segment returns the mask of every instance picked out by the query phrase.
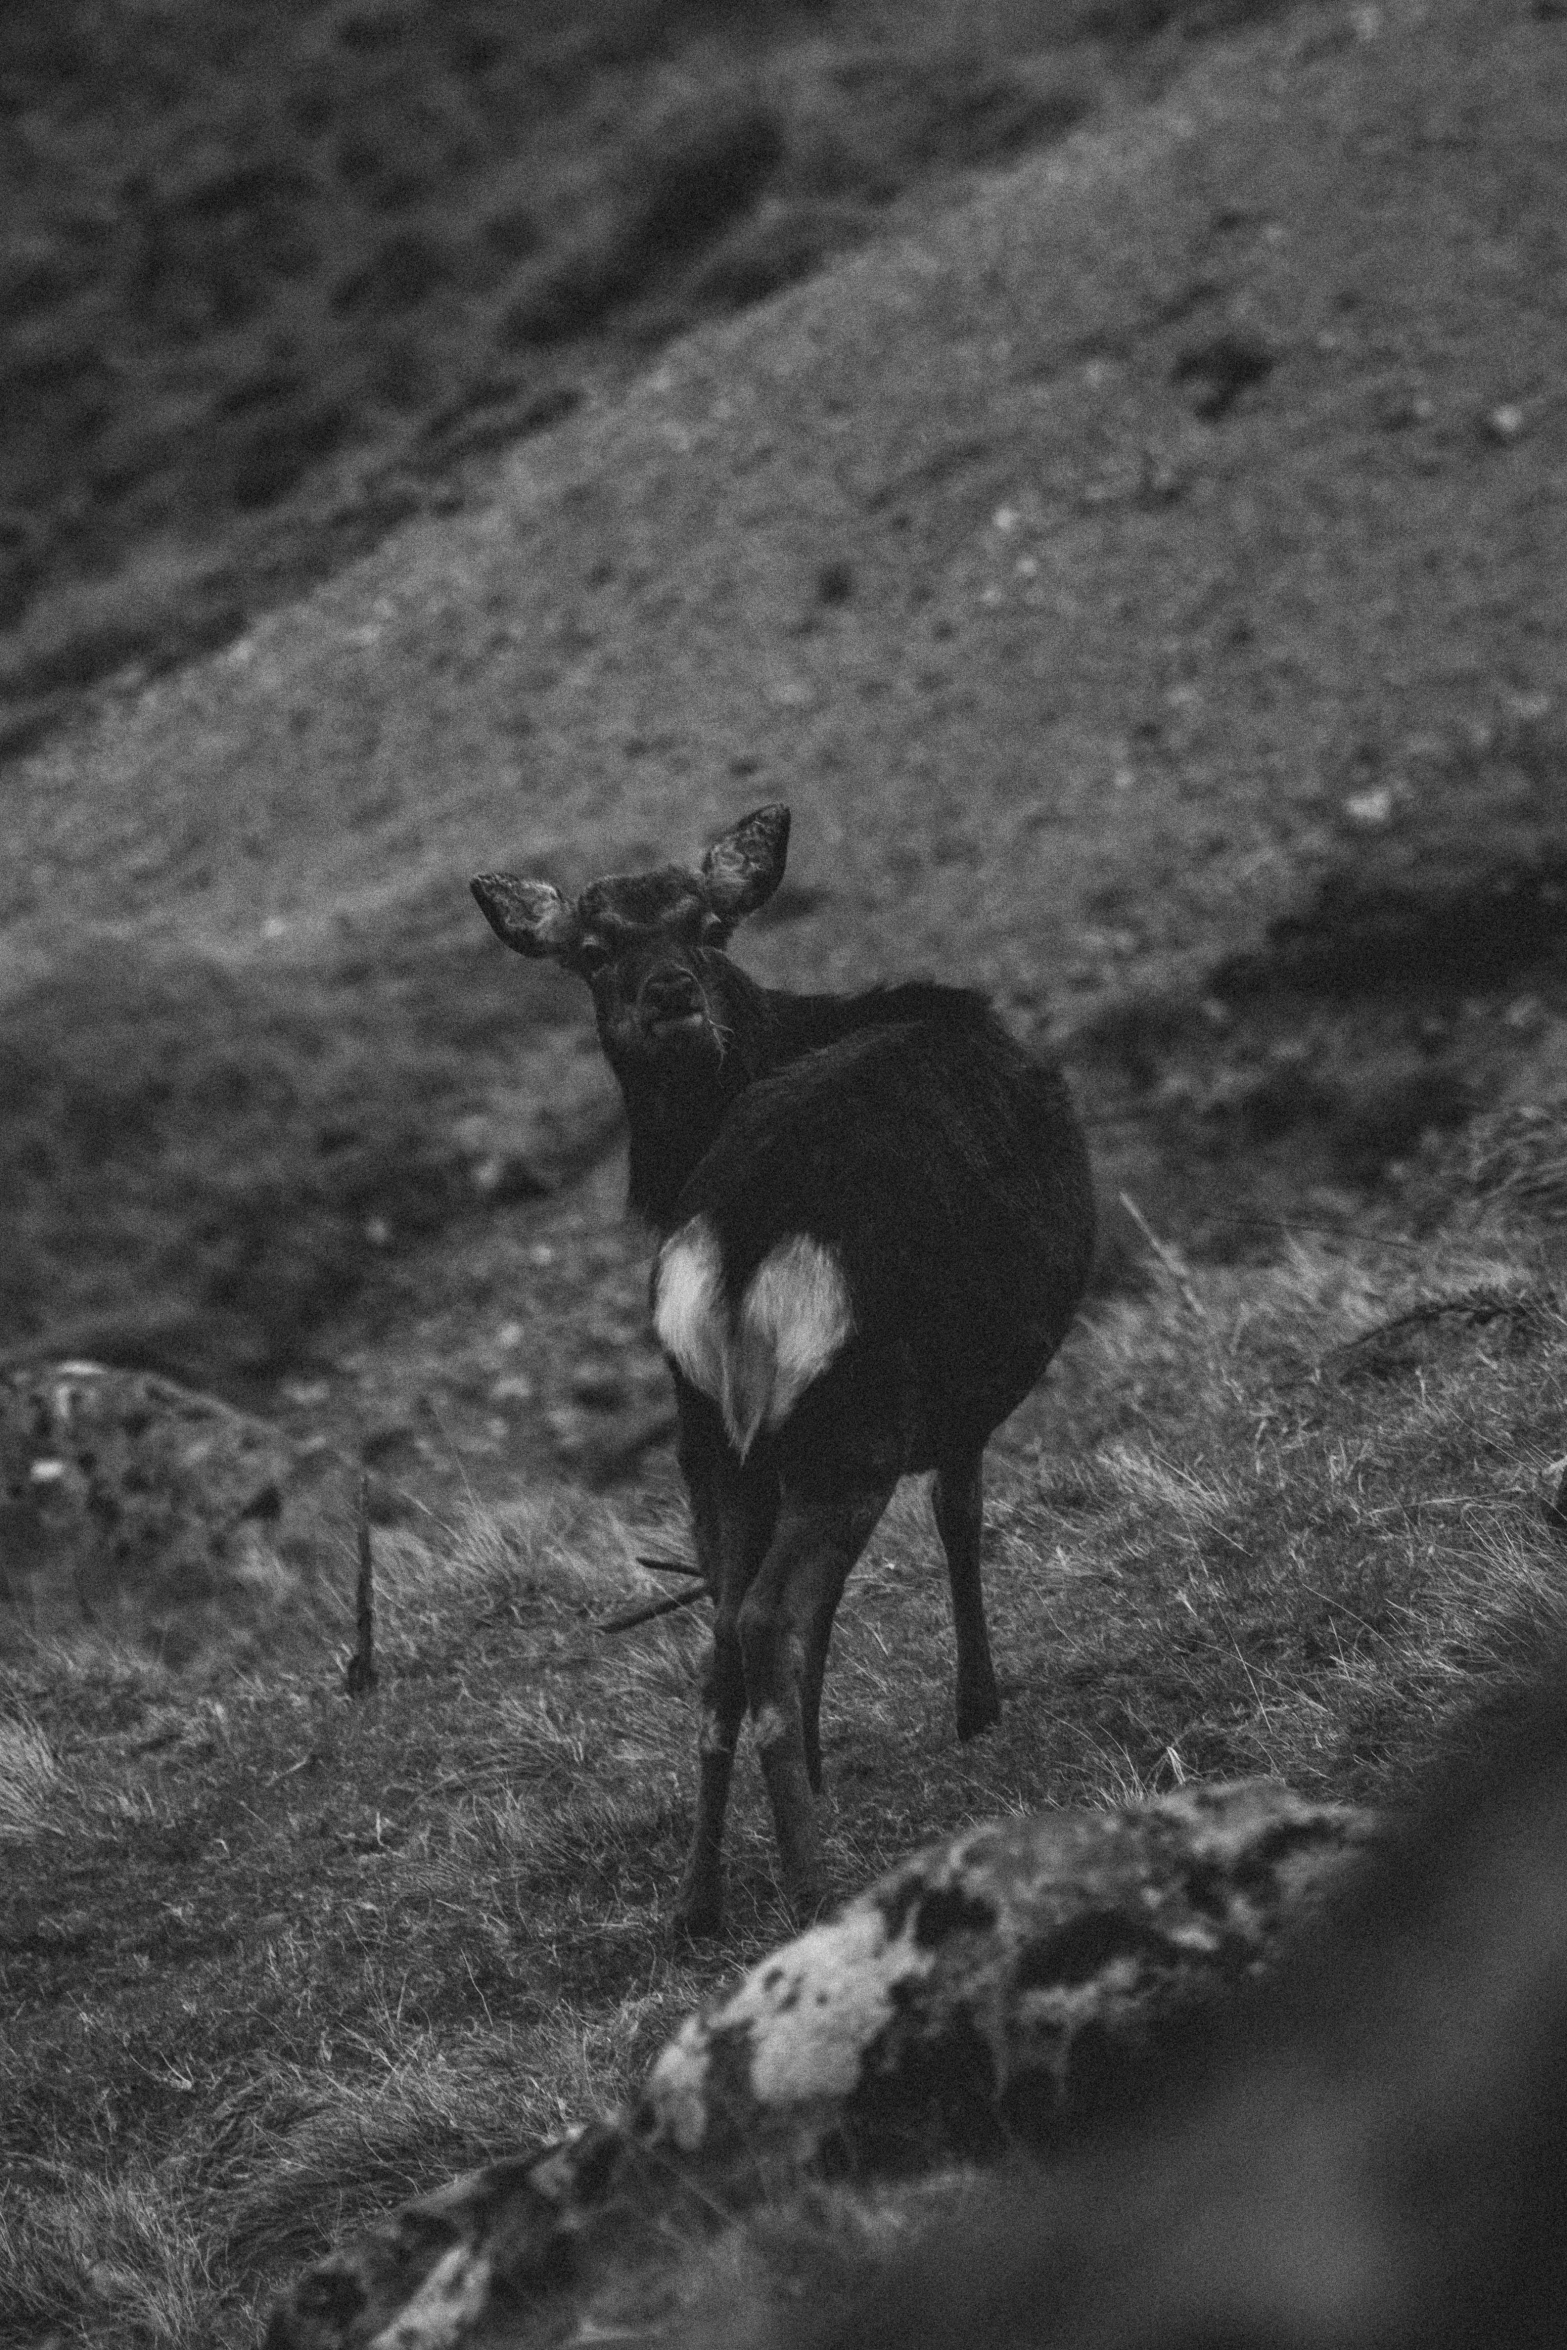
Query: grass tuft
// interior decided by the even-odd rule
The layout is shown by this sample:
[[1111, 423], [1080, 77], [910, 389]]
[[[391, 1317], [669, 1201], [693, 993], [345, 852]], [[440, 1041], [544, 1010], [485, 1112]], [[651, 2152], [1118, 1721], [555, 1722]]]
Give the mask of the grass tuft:
[[44, 1824], [60, 1777], [58, 1764], [46, 1738], [36, 1724], [24, 1717], [0, 1722], [0, 1841], [36, 1836]]

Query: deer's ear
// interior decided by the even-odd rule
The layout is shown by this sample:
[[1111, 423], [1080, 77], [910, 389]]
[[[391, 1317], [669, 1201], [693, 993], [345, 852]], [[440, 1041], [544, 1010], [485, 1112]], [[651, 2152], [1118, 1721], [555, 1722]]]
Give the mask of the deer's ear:
[[700, 873], [708, 904], [725, 922], [733, 922], [757, 910], [770, 898], [784, 875], [791, 813], [786, 805], [774, 803], [752, 812], [711, 845], [703, 858]]
[[581, 931], [576, 911], [553, 884], [506, 874], [490, 874], [477, 877], [470, 884], [474, 898], [497, 936], [513, 950], [530, 957], [563, 957], [575, 947]]

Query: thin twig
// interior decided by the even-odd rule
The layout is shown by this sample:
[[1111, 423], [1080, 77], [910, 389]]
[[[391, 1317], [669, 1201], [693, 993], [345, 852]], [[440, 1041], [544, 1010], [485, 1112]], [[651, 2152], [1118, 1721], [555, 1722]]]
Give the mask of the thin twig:
[[374, 1660], [373, 1593], [374, 1564], [369, 1511], [369, 1477], [362, 1472], [359, 1491], [357, 1528], [358, 1548], [358, 1568], [356, 1584], [356, 1646], [345, 1667], [345, 1688], [351, 1697], [358, 1698], [368, 1694], [376, 1687], [377, 1677]]
[[600, 1621], [594, 1629], [607, 1633], [617, 1633], [696, 1603], [708, 1596], [705, 1583]]
[[469, 1476], [466, 1465], [434, 1399], [427, 1392], [420, 1394], [418, 1406], [430, 1419], [450, 1454], [462, 1482], [465, 1493], [471, 1506], [477, 1510], [480, 1505]]
[[1162, 1268], [1179, 1291], [1192, 1314], [1198, 1319], [1206, 1321], [1207, 1313], [1192, 1284], [1185, 1266], [1178, 1253], [1156, 1235], [1145, 1216], [1128, 1192], [1123, 1189], [1118, 1192], [1119, 1203], [1132, 1220]]
[[697, 1564], [688, 1561], [637, 1554], [636, 1563], [647, 1570], [689, 1577], [700, 1577], [703, 1571]]

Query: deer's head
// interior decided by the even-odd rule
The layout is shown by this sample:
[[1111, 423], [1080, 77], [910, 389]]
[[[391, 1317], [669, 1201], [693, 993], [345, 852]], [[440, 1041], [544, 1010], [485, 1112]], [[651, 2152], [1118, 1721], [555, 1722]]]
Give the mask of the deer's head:
[[600, 1040], [613, 1067], [626, 1075], [724, 1058], [735, 1024], [739, 976], [723, 952], [737, 922], [770, 899], [784, 873], [789, 827], [789, 808], [775, 803], [750, 813], [709, 848], [695, 873], [672, 865], [644, 874], [605, 877], [590, 884], [573, 903], [552, 883], [503, 873], [478, 876], [470, 887], [488, 922], [505, 944], [528, 957], [551, 957], [583, 978], [592, 991]]

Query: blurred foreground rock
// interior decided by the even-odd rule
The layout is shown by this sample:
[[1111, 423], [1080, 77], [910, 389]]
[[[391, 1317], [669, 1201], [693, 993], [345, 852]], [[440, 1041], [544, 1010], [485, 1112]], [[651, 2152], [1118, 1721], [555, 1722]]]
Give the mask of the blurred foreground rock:
[[313, 2265], [271, 2319], [266, 2350], [419, 2350], [580, 2338], [639, 2298], [701, 2237], [806, 2179], [906, 2176], [956, 2160], [992, 2160], [1018, 2144], [1052, 2147], [1126, 2091], [1169, 2026], [1255, 1973], [1280, 1933], [1372, 1833], [1367, 1817], [1262, 1782], [1192, 1790], [1125, 1811], [1064, 1813], [992, 1823], [919, 1855], [765, 1961], [681, 2029], [627, 2110], [552, 2147], [489, 2166], [405, 2207], [369, 2239]]
[[337, 1478], [342, 1463], [326, 1443], [302, 1444], [263, 1421], [153, 1374], [66, 1360], [0, 1371], [0, 1635], [7, 1616], [39, 1635], [66, 1635], [95, 1624], [122, 1636], [155, 1641], [166, 1660], [178, 1663], [213, 1630], [267, 1614], [311, 1573], [321, 1555], [323, 1485]]
[[720, 2278], [680, 2320], [680, 2350], [1226, 2350], [1552, 2350], [1567, 2338], [1567, 1656], [1541, 1658], [1538, 1688], [1474, 1718], [1413, 1825], [1390, 1837], [1253, 1995], [1242, 1995], [1184, 2048], [1153, 2103], [1067, 2161], [973, 2182], [932, 2228], [888, 2239], [861, 2262], [852, 2290], [794, 2300]]

